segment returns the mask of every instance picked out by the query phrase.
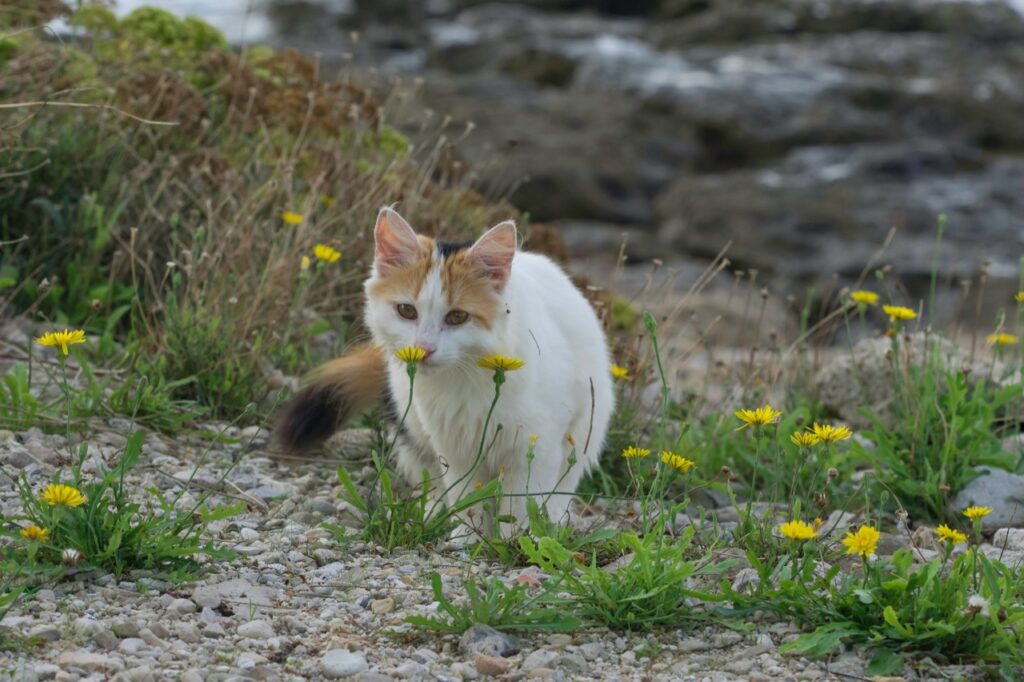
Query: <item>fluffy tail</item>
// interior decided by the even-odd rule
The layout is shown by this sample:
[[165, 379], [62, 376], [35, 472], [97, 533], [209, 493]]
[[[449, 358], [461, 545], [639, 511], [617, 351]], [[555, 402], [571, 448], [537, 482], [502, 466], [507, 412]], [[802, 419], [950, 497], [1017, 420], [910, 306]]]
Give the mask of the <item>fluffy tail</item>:
[[289, 452], [300, 452], [319, 445], [352, 417], [378, 403], [384, 392], [386, 381], [386, 365], [382, 349], [375, 346], [365, 346], [322, 365], [315, 370], [306, 384], [283, 409], [275, 430], [275, 436], [279, 444]]

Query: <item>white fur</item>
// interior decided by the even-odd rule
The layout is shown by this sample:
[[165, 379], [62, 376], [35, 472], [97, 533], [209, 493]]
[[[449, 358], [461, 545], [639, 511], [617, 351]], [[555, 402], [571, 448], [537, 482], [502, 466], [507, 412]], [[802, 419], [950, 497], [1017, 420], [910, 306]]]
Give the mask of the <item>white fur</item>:
[[[402, 346], [430, 346], [437, 350], [418, 368], [410, 408], [404, 424], [408, 437], [399, 443], [397, 465], [411, 482], [421, 482], [424, 467], [439, 480], [438, 489], [447, 489], [472, 470], [465, 481], [447, 493], [450, 504], [478, 481], [487, 482], [503, 473], [503, 513], [525, 518], [525, 492], [545, 503], [552, 519], [563, 520], [581, 476], [597, 465], [614, 405], [607, 344], [595, 311], [556, 263], [539, 254], [516, 251], [504, 289], [495, 293], [500, 307], [490, 331], [470, 321], [455, 328], [442, 322], [450, 309], [441, 288], [439, 271], [430, 273], [416, 300], [367, 300], [366, 321], [373, 336], [388, 354], [390, 391], [401, 415], [409, 401], [409, 381], [404, 364], [393, 355]], [[477, 367], [477, 360], [495, 352], [525, 360], [524, 368], [508, 373], [486, 435], [486, 455], [473, 471], [488, 410], [494, 397], [493, 372]], [[397, 315], [395, 303], [415, 304], [419, 317], [412, 322]], [[537, 434], [534, 462], [529, 467], [526, 456], [530, 434]], [[376, 264], [367, 289], [381, 276]], [[394, 227], [401, 218], [386, 209]], [[575, 450], [576, 464], [570, 467], [570, 454]]]

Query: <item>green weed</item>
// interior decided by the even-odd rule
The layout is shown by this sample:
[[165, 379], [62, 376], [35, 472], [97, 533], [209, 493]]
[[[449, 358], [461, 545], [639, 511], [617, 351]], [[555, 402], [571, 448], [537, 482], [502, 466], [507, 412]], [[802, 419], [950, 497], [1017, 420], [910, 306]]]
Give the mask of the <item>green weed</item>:
[[466, 601], [460, 605], [453, 602], [444, 594], [441, 577], [437, 572], [431, 574], [433, 595], [438, 604], [438, 617], [408, 616], [406, 621], [422, 630], [443, 633], [461, 633], [476, 624], [487, 625], [499, 630], [546, 632], [571, 632], [581, 627], [581, 621], [571, 615], [563, 613], [544, 602], [542, 591], [531, 596], [529, 585], [516, 583], [508, 584], [497, 578], [490, 578], [480, 583], [472, 576], [465, 581]]

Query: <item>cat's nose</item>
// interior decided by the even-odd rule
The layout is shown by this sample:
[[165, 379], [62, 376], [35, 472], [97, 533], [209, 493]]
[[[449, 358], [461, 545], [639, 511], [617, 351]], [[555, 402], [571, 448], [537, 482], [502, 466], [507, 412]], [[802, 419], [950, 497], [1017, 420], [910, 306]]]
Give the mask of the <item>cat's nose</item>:
[[426, 345], [420, 345], [420, 347], [424, 352], [424, 360], [428, 359], [435, 353], [436, 349], [434, 346]]

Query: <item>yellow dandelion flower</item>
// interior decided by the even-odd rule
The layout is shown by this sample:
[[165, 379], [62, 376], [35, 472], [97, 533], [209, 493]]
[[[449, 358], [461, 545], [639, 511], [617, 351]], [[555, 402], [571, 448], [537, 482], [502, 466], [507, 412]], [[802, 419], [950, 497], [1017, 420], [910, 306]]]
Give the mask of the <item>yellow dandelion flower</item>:
[[815, 517], [812, 522], [812, 527], [816, 533], [820, 531], [824, 524], [824, 520], [819, 517]]
[[528, 443], [531, 445], [536, 445], [539, 439], [539, 435], [534, 433], [535, 434], [530, 434], [528, 437]]
[[850, 298], [854, 303], [876, 306], [879, 300], [879, 295], [875, 292], [864, 290], [857, 290], [850, 293]]
[[631, 445], [623, 450], [621, 454], [625, 458], [630, 459], [647, 457], [650, 453], [650, 450], [646, 448], [642, 448]]
[[50, 484], [40, 495], [41, 499], [51, 506], [59, 506], [76, 507], [82, 505], [87, 501], [85, 496], [77, 489], [71, 486], [60, 484]]
[[494, 354], [478, 360], [478, 366], [485, 369], [507, 371], [514, 371], [519, 369], [526, 365], [524, 361], [520, 359], [499, 354]]
[[847, 426], [836, 426], [814, 423], [809, 432], [813, 434], [820, 442], [834, 442], [846, 440], [852, 437], [852, 432]]
[[406, 346], [396, 351], [396, 357], [406, 363], [417, 363], [421, 361], [425, 358], [426, 354], [425, 350], [418, 347]]
[[303, 218], [302, 214], [290, 211], [284, 211], [281, 215], [282, 220], [288, 224], [293, 225], [297, 225], [302, 224]]
[[801, 520], [793, 520], [793, 521], [781, 523], [778, 529], [784, 537], [795, 540], [810, 540], [817, 537], [817, 532], [812, 526]]
[[47, 332], [42, 336], [36, 339], [36, 343], [43, 346], [54, 347], [59, 347], [64, 355], [67, 356], [69, 352], [68, 346], [85, 342], [85, 334], [84, 330], [70, 330], [66, 329], [61, 332]]
[[842, 542], [847, 548], [846, 553], [850, 555], [857, 554], [867, 558], [875, 553], [877, 543], [880, 538], [880, 534], [878, 530], [870, 526], [861, 526], [856, 533], [848, 531]]
[[300, 268], [304, 271], [309, 269], [311, 265], [311, 259], [307, 256], [304, 255], [300, 262]]
[[763, 426], [775, 423], [781, 416], [781, 412], [773, 409], [770, 405], [767, 404], [754, 410], [742, 409], [736, 412], [735, 416], [745, 423], [736, 430], [753, 426], [756, 427]]
[[616, 364], [612, 364], [610, 367], [612, 376], [616, 379], [620, 379], [624, 380], [629, 378], [629, 373], [626, 368]]
[[954, 544], [962, 544], [967, 542], [967, 536], [962, 532], [955, 530], [944, 524], [942, 524], [935, 529], [935, 533], [941, 540], [950, 542]]
[[28, 540], [33, 541], [46, 542], [49, 538], [49, 529], [39, 527], [33, 524], [30, 524], [21, 530], [20, 536]]
[[1024, 304], [1024, 291], [1020, 291], [1015, 294], [1015, 300], [1019, 303], [1020, 303]]
[[667, 451], [662, 451], [661, 456], [661, 461], [671, 467], [684, 474], [690, 471], [695, 465], [694, 461], [683, 456]]
[[987, 336], [986, 340], [989, 345], [1011, 345], [1016, 344], [1020, 341], [1018, 337], [1007, 333], [998, 333]]
[[799, 447], [808, 448], [812, 447], [821, 442], [817, 435], [811, 432], [795, 432], [790, 437], [791, 442]]
[[992, 512], [991, 508], [980, 506], [971, 506], [964, 509], [963, 514], [973, 522], [978, 521]]
[[883, 309], [886, 315], [893, 321], [899, 320], [903, 321], [912, 320], [917, 317], [917, 313], [912, 309], [903, 306], [885, 305], [884, 304]]
[[333, 263], [337, 261], [341, 258], [341, 252], [325, 244], [316, 244], [314, 247], [314, 255], [319, 261], [327, 263]]

